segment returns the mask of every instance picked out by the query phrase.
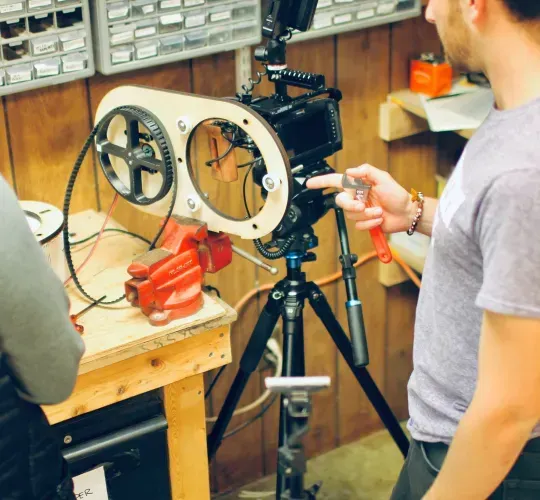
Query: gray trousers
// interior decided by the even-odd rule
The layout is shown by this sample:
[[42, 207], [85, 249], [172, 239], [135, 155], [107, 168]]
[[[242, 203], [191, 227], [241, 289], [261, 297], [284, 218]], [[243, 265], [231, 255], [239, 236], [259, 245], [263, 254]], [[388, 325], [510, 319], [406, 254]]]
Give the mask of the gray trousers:
[[[421, 500], [430, 488], [442, 466], [449, 447], [442, 443], [423, 443], [412, 440], [408, 455], [392, 494], [391, 500]], [[540, 500], [540, 437], [529, 442], [521, 454], [512, 470], [488, 500]]]

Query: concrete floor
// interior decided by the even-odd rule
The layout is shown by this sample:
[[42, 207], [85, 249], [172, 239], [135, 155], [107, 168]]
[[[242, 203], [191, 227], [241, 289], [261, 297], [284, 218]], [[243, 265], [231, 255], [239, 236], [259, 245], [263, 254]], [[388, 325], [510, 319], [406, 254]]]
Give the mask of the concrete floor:
[[[380, 431], [358, 441], [344, 446], [308, 461], [308, 472], [306, 476], [306, 487], [316, 482], [322, 481], [323, 485], [317, 496], [317, 500], [388, 500], [403, 463], [403, 457], [387, 431]], [[220, 500], [238, 500], [242, 499], [263, 500], [269, 500], [275, 498], [275, 476], [264, 478], [233, 493], [217, 497]]]

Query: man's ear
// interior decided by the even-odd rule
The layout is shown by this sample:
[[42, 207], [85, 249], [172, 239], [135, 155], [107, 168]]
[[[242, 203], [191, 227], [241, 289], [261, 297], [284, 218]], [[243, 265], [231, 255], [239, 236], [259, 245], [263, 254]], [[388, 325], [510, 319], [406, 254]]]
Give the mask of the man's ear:
[[493, 3], [497, 0], [462, 0], [463, 14], [466, 22], [472, 26], [477, 26], [481, 25], [485, 20], [487, 15], [488, 3]]

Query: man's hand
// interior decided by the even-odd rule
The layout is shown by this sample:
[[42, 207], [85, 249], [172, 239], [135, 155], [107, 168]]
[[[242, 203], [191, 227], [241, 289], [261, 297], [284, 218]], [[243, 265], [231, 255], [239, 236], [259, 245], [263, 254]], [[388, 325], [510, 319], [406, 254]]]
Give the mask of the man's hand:
[[540, 418], [540, 319], [527, 319], [485, 312], [479, 354], [479, 371], [477, 388], [471, 405], [460, 423], [441, 471], [424, 500], [483, 500], [489, 497], [504, 479], [514, 464]]
[[[344, 211], [347, 218], [356, 221], [356, 228], [360, 230], [370, 230], [380, 225], [384, 233], [393, 233], [406, 231], [412, 223], [416, 209], [408, 192], [393, 179], [388, 173], [369, 165], [364, 165], [359, 167], [347, 170], [346, 174], [353, 178], [360, 179], [367, 184], [371, 185], [370, 198], [374, 208], [368, 208], [361, 202], [354, 199], [355, 194], [354, 190], [346, 190], [336, 196], [336, 202]], [[342, 174], [331, 174], [325, 176], [315, 177], [308, 180], [307, 187], [311, 189], [342, 188]]]

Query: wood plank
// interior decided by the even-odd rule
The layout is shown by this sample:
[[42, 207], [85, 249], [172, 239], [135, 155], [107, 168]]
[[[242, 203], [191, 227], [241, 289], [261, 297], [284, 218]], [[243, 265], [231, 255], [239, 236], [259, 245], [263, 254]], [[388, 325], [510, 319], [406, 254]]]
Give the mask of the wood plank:
[[13, 181], [12, 168], [10, 156], [9, 145], [6, 127], [6, 119], [4, 107], [4, 99], [0, 97], [0, 173], [11, 186], [13, 186]]
[[[427, 119], [427, 115], [421, 103], [419, 95], [414, 93], [407, 89], [401, 89], [393, 91], [388, 97], [388, 101], [397, 105], [407, 112], [412, 114], [425, 120]], [[464, 138], [469, 139], [474, 135], [475, 130], [468, 129], [466, 130], [456, 130], [454, 133]], [[388, 140], [394, 140], [393, 138]], [[399, 137], [394, 138], [398, 139]]]
[[[90, 132], [87, 89], [84, 81], [77, 81], [70, 83], [53, 86], [33, 91], [6, 96], [5, 100], [9, 127], [9, 139], [13, 154], [14, 172], [18, 195], [21, 200], [35, 200], [49, 203], [60, 208], [63, 206], [65, 190], [76, 159]], [[73, 195], [71, 209], [72, 213], [85, 209], [97, 207], [94, 171], [89, 153], [81, 169]]]
[[[407, 405], [407, 383], [412, 370], [412, 352], [415, 311], [418, 292], [415, 286], [409, 283], [403, 286], [388, 289], [387, 294], [388, 321], [387, 332], [387, 364], [385, 393], [391, 406], [395, 411], [398, 417], [403, 419], [408, 416]], [[393, 177], [408, 190], [413, 187], [429, 196], [434, 196], [436, 191], [435, 175], [437, 162], [436, 134], [425, 133], [389, 144], [389, 170]], [[440, 52], [440, 41], [435, 27], [422, 18], [416, 18], [392, 26], [391, 90], [401, 89], [408, 85], [409, 73], [409, 61], [423, 52]]]
[[[261, 443], [262, 424], [259, 420], [238, 433], [224, 440], [212, 464], [216, 479], [213, 485], [213, 490], [221, 492], [247, 483], [262, 476], [263, 470], [261, 448], [250, 443]], [[235, 56], [234, 51], [193, 60], [192, 70], [193, 92], [197, 94], [219, 97], [235, 96]], [[248, 307], [241, 312], [232, 328], [233, 363], [228, 366], [212, 394], [211, 405], [216, 415], [219, 412], [239, 366], [240, 359], [252, 332], [256, 319], [256, 309]], [[246, 293], [255, 286], [255, 266], [241, 257], [234, 255], [232, 265], [216, 274], [207, 276], [206, 283], [217, 288], [226, 302], [233, 305]], [[246, 217], [242, 192], [242, 181], [246, 170], [240, 173], [238, 181], [229, 184], [217, 181], [211, 178], [209, 169], [205, 171], [203, 166], [199, 171], [199, 183], [209, 195], [211, 203], [231, 216], [241, 218]], [[256, 400], [261, 394], [258, 371], [249, 380], [238, 406], [239, 408]], [[228, 431], [230, 431], [253, 417], [256, 411], [232, 418]], [[233, 237], [234, 244], [246, 251], [255, 254], [254, 246], [251, 241]], [[202, 137], [196, 144], [198, 158], [209, 158], [207, 143]], [[239, 163], [250, 160], [238, 155]]]
[[62, 404], [44, 407], [44, 411], [52, 424], [89, 412], [164, 386], [194, 375], [199, 374], [231, 362], [230, 339], [227, 326], [211, 331], [114, 364], [79, 376], [76, 383], [72, 396]]
[[206, 432], [203, 375], [197, 375], [165, 386], [164, 395], [165, 411], [168, 423], [169, 470], [171, 482], [172, 500], [188, 500], [195, 499], [210, 500], [209, 470], [206, 443]]
[[[337, 76], [338, 86], [343, 92], [344, 98], [341, 108], [345, 139], [345, 149], [338, 157], [340, 171], [368, 162], [386, 171], [387, 165], [387, 146], [378, 136], [378, 118], [379, 104], [385, 99], [389, 89], [388, 73], [390, 48], [390, 34], [388, 25], [340, 36], [338, 40], [338, 71]], [[378, 263], [372, 260], [357, 271], [357, 284], [359, 297], [362, 302], [370, 356], [369, 371], [381, 390], [384, 386], [385, 364], [385, 354], [386, 302], [385, 291], [378, 281]], [[361, 388], [355, 380], [343, 359], [339, 355], [338, 360], [339, 384], [338, 388], [339, 444], [347, 443], [380, 426], [379, 419]], [[361, 256], [374, 250], [368, 233], [356, 231], [353, 224], [348, 224], [349, 233], [352, 251]], [[345, 304], [346, 298], [343, 285], [340, 285], [337, 305], [338, 317], [348, 332]]]
[[[140, 85], [171, 90], [184, 91], [191, 91], [191, 70], [189, 61], [181, 62], [108, 76], [97, 74], [89, 81], [90, 103], [91, 110], [90, 117], [93, 124], [97, 108], [102, 98], [111, 90], [122, 85]], [[153, 238], [159, 229], [160, 218], [143, 213], [128, 202], [120, 197], [114, 216], [123, 225], [129, 230], [142, 235], [149, 239]], [[114, 193], [103, 173], [94, 154], [94, 162], [96, 166], [99, 189], [100, 206], [106, 212], [112, 201]]]
[[380, 121], [379, 126], [379, 136], [384, 140], [389, 142], [408, 137], [427, 131], [429, 127], [426, 120], [405, 110], [400, 106], [392, 102], [389, 102], [381, 104], [379, 117]]

